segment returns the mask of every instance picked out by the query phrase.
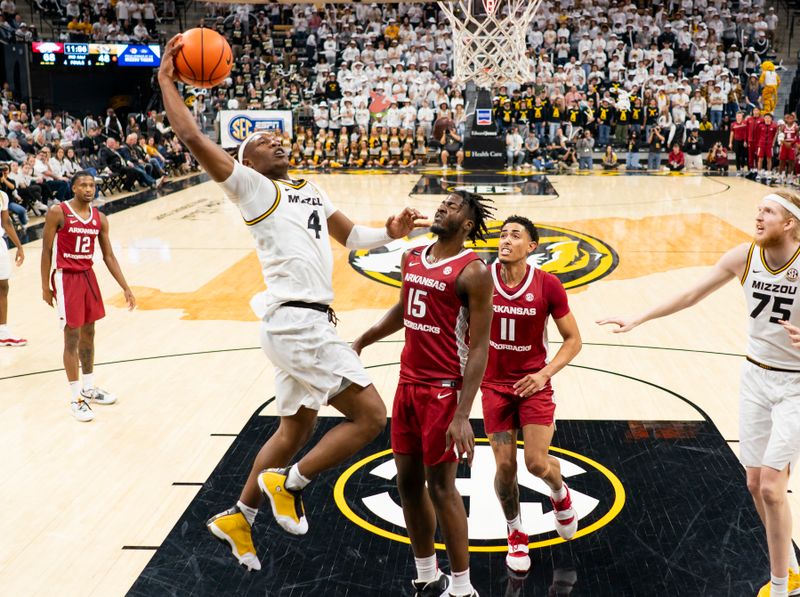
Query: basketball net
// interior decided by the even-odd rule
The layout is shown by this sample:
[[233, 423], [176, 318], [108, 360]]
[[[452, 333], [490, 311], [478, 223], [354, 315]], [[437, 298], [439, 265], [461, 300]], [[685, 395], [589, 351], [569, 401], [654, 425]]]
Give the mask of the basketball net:
[[475, 16], [470, 9], [473, 0], [453, 0], [449, 2], [439, 1], [439, 5], [449, 21], [453, 31], [454, 82], [461, 85], [473, 80], [477, 86], [490, 89], [508, 82], [525, 83], [532, 81], [531, 61], [526, 54], [526, 38], [528, 29], [542, 0], [505, 0], [502, 4], [506, 10], [498, 10], [501, 0], [481, 0], [487, 16]]

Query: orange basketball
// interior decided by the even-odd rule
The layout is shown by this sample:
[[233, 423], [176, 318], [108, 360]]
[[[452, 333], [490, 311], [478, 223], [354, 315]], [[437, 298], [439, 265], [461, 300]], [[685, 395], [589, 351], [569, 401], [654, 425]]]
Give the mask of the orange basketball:
[[182, 33], [183, 46], [175, 58], [176, 73], [181, 81], [194, 86], [204, 88], [209, 88], [219, 84], [228, 76], [232, 67], [233, 58], [230, 46], [224, 37], [212, 29], [204, 28], [194, 28]]

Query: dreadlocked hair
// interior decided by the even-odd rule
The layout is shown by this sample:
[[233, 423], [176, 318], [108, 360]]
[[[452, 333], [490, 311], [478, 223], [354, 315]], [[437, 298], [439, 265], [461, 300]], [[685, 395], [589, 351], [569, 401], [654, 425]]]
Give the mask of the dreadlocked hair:
[[485, 235], [488, 231], [487, 221], [491, 218], [495, 210], [494, 206], [490, 205], [493, 201], [478, 194], [463, 190], [458, 190], [451, 193], [462, 198], [462, 205], [467, 207], [471, 213], [470, 217], [473, 221], [474, 225], [467, 238], [472, 242], [481, 241], [485, 240]]

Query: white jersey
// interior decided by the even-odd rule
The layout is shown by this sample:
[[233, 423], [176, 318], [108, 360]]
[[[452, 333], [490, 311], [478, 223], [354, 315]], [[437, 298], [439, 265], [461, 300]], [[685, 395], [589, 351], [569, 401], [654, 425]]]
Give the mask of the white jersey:
[[229, 199], [237, 205], [256, 242], [256, 248], [267, 289], [263, 295], [265, 305], [253, 308], [260, 317], [270, 316], [280, 304], [290, 301], [298, 301], [329, 304], [333, 301], [332, 276], [333, 258], [328, 235], [327, 220], [336, 210], [327, 195], [311, 183], [302, 180], [294, 181], [272, 180], [236, 161], [230, 177], [220, 184]]
[[747, 356], [760, 363], [773, 367], [795, 371], [800, 371], [800, 350], [791, 346], [788, 334], [778, 322], [784, 320], [800, 327], [800, 246], [788, 263], [777, 269], [772, 269], [766, 262], [764, 251], [753, 244], [750, 249], [742, 282], [749, 314], [748, 329]]

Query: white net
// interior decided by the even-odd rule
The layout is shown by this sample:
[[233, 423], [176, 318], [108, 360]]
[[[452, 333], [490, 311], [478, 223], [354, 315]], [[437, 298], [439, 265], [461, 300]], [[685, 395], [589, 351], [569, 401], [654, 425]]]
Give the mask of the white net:
[[470, 9], [476, 0], [454, 0], [450, 2], [439, 2], [440, 7], [448, 18], [453, 32], [454, 82], [460, 85], [473, 80], [478, 87], [489, 88], [508, 82], [525, 83], [531, 80], [531, 61], [526, 55], [526, 34], [542, 0], [483, 0], [485, 16]]

